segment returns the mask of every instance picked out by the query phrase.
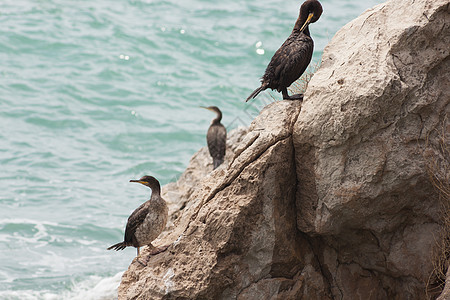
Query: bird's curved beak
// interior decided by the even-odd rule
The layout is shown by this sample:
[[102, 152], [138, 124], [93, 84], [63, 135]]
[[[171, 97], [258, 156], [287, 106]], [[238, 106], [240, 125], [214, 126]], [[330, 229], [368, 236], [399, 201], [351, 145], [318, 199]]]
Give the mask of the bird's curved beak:
[[310, 24], [311, 20], [314, 15], [314, 13], [312, 12], [308, 15], [307, 19], [301, 28], [300, 31], [301, 32]]

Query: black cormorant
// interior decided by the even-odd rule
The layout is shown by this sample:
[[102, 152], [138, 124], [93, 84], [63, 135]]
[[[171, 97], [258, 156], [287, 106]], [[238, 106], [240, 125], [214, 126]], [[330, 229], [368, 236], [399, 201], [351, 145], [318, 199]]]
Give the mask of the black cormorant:
[[287, 88], [303, 74], [311, 60], [313, 52], [313, 41], [310, 34], [308, 25], [317, 21], [321, 15], [323, 10], [321, 4], [316, 0], [307, 0], [301, 6], [299, 15], [291, 34], [273, 56], [261, 80], [261, 86], [251, 93], [246, 102], [251, 99], [256, 97], [260, 92], [268, 88], [282, 92], [283, 100], [303, 100], [303, 94], [299, 94], [288, 96]]
[[216, 169], [219, 165], [223, 163], [226, 150], [226, 138], [227, 134], [226, 129], [220, 122], [222, 118], [222, 113], [218, 107], [214, 106], [205, 107], [201, 107], [214, 112], [218, 115], [216, 118], [212, 120], [211, 124], [207, 132], [207, 143], [210, 155], [213, 159], [213, 168]]
[[[161, 189], [158, 180], [151, 176], [144, 176], [138, 180], [130, 180], [130, 182], [137, 182], [149, 187], [152, 191], [151, 198], [140, 206], [129, 216], [125, 231], [124, 241], [111, 246], [106, 250], [122, 250], [129, 246], [137, 247], [138, 262], [143, 263], [139, 261], [139, 248], [146, 245], [154, 248], [151, 242], [156, 239], [165, 228], [168, 218], [168, 208], [165, 201], [160, 194]], [[166, 246], [165, 249], [157, 249], [151, 253], [156, 254], [168, 248]]]

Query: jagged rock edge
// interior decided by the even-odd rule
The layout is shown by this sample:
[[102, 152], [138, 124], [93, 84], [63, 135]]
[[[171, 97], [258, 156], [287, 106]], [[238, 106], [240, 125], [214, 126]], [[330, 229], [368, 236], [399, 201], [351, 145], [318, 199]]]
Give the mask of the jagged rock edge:
[[[260, 151], [254, 155], [252, 155], [250, 160], [245, 162], [240, 166], [238, 170], [233, 172], [234, 174], [229, 177], [223, 180], [221, 184], [217, 187], [216, 187], [209, 193], [208, 197], [202, 199], [202, 200], [197, 207], [195, 212], [191, 215], [190, 219], [195, 220], [203, 206], [216, 196], [215, 195], [223, 190], [227, 187], [231, 185], [234, 180], [242, 173], [245, 168], [255, 161], [268, 150], [279, 142], [283, 141], [292, 137], [291, 133], [286, 136], [281, 136], [283, 137], [277, 139], [265, 147]], [[183, 232], [183, 234], [186, 233], [185, 236], [190, 235], [192, 233], [187, 233], [190, 227], [190, 223]], [[258, 139], [252, 139], [252, 141], [248, 147], [244, 149], [241, 153], [245, 151], [249, 147]], [[231, 164], [228, 166], [231, 167]]]
[[[289, 133], [287, 135], [279, 137], [274, 141], [255, 154], [251, 156], [249, 161], [247, 161], [241, 165], [237, 171], [231, 172], [225, 175], [225, 178], [219, 186], [213, 189], [205, 200], [201, 202], [197, 211], [192, 216], [197, 216], [199, 211], [203, 205], [207, 203], [218, 193], [230, 185], [242, 172], [245, 168], [255, 161], [262, 155], [270, 148], [275, 145], [279, 142], [287, 139], [293, 136], [294, 126], [299, 116], [301, 109], [301, 105], [299, 110], [289, 125], [290, 127]], [[246, 150], [250, 148], [257, 140], [260, 136], [259, 131], [255, 136], [251, 138], [249, 142], [242, 148], [236, 150], [236, 154], [228, 166], [228, 171], [232, 166], [236, 158]], [[230, 173], [235, 175], [228, 176]], [[294, 155], [295, 153], [295, 146], [294, 149]]]
[[237, 149], [235, 154], [228, 166], [228, 168], [232, 166], [236, 158], [252, 145], [256, 140], [259, 136], [260, 135], [259, 132], [249, 140], [246, 145]]

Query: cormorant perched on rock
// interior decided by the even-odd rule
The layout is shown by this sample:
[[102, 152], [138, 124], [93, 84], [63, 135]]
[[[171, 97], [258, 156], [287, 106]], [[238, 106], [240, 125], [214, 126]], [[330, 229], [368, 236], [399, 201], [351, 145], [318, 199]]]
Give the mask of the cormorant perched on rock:
[[[137, 182], [149, 187], [152, 191], [151, 198], [140, 206], [129, 216], [125, 231], [124, 241], [111, 246], [106, 250], [122, 250], [129, 246], [137, 247], [137, 252], [138, 262], [142, 263], [139, 259], [139, 251], [140, 247], [147, 245], [153, 248], [155, 247], [150, 243], [156, 239], [165, 228], [168, 218], [168, 208], [165, 200], [161, 197], [160, 192], [161, 189], [158, 180], [151, 176], [144, 176], [138, 180], [130, 180], [130, 182]], [[167, 249], [167, 247], [159, 249], [157, 248], [150, 254], [157, 254]]]
[[310, 34], [308, 25], [317, 21], [321, 15], [323, 10], [321, 4], [316, 0], [307, 0], [302, 5], [300, 9], [300, 13], [291, 34], [273, 56], [261, 80], [261, 86], [251, 93], [246, 102], [251, 99], [256, 97], [260, 92], [268, 88], [275, 89], [283, 95], [283, 100], [303, 100], [303, 94], [299, 94], [288, 96], [287, 88], [303, 74], [311, 60], [313, 51], [313, 41]]
[[226, 138], [227, 134], [226, 129], [220, 122], [222, 118], [222, 113], [218, 107], [214, 106], [205, 107], [201, 107], [217, 113], [217, 118], [213, 119], [207, 133], [207, 143], [210, 155], [213, 159], [213, 166], [215, 170], [219, 165], [223, 163], [226, 150]]

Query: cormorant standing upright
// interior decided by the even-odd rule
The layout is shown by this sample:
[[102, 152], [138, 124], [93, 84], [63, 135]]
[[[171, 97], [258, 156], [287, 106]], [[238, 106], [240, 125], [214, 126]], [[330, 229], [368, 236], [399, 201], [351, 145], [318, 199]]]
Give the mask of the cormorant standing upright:
[[227, 134], [226, 129], [220, 122], [222, 118], [222, 113], [218, 107], [214, 106], [205, 107], [201, 107], [207, 109], [216, 113], [217, 117], [213, 119], [209, 128], [207, 132], [207, 143], [210, 155], [213, 159], [213, 168], [216, 169], [219, 165], [223, 163], [226, 150], [226, 138]]
[[[168, 208], [165, 201], [160, 194], [161, 189], [158, 180], [151, 176], [144, 176], [138, 180], [130, 180], [130, 182], [135, 182], [140, 183], [148, 187], [152, 190], [151, 198], [140, 206], [129, 216], [125, 231], [124, 241], [111, 246], [106, 250], [122, 250], [129, 246], [137, 247], [137, 252], [138, 262], [144, 265], [146, 265], [139, 260], [139, 251], [140, 247], [147, 245], [153, 248], [156, 248], [150, 243], [155, 240], [164, 229], [168, 219]], [[156, 254], [165, 250], [168, 247], [154, 251], [150, 254]]]
[[291, 34], [273, 56], [261, 80], [261, 86], [252, 92], [245, 102], [256, 97], [262, 91], [268, 88], [282, 93], [284, 100], [303, 100], [303, 94], [299, 94], [288, 96], [287, 88], [303, 74], [311, 60], [313, 52], [313, 41], [310, 34], [308, 25], [317, 21], [321, 15], [323, 10], [321, 4], [316, 0], [307, 0], [301, 6], [299, 16], [295, 24]]

